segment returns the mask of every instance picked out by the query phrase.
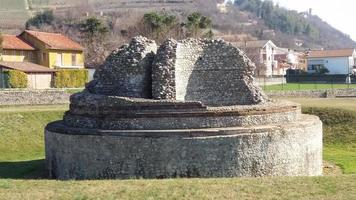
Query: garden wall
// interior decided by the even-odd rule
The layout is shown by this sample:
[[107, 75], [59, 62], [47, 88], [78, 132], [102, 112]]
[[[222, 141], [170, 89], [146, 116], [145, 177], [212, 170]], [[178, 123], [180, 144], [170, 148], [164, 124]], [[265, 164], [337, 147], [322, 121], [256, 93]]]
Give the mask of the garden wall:
[[61, 104], [68, 104], [69, 102], [70, 94], [64, 90], [27, 90], [8, 89], [4, 90], [0, 90], [0, 105], [40, 105]]
[[[69, 99], [71, 94], [62, 89], [40, 90], [29, 90], [9, 89], [4, 90], [0, 90], [0, 105], [41, 105], [64, 104], [69, 104]], [[347, 97], [356, 97], [356, 89], [337, 89], [331, 90], [309, 90], [281, 91], [269, 92], [265, 93], [270, 97], [275, 98], [285, 97], [316, 98], [324, 98]]]
[[267, 92], [266, 94], [270, 97], [274, 98], [283, 97], [292, 97], [311, 98], [326, 98], [345, 97], [356, 97], [356, 89], [350, 89], [352, 88], [348, 89], [334, 89], [314, 90], [301, 90], [281, 91]]

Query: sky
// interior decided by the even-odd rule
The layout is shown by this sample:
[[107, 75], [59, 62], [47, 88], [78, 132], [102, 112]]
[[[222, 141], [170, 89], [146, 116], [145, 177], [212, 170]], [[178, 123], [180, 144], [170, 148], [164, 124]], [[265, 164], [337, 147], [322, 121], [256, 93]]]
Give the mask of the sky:
[[354, 40], [356, 41], [356, 24], [353, 19], [356, 19], [356, 0], [336, 0], [338, 1], [332, 0], [274, 0], [275, 3], [279, 3], [279, 5], [290, 9], [301, 11], [306, 11], [310, 8], [314, 9], [313, 10], [313, 14], [318, 15], [322, 19], [327, 22], [334, 27], [347, 34]]

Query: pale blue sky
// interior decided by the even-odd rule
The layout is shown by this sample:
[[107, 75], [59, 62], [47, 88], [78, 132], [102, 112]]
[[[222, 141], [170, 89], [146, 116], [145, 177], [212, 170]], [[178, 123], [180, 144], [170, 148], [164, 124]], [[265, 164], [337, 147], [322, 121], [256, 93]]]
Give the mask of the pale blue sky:
[[290, 9], [301, 11], [306, 11], [310, 8], [313, 8], [313, 13], [317, 15], [324, 20], [336, 28], [349, 35], [356, 41], [356, 1], [354, 0], [274, 0], [274, 2], [278, 2], [280, 6], [286, 7]]

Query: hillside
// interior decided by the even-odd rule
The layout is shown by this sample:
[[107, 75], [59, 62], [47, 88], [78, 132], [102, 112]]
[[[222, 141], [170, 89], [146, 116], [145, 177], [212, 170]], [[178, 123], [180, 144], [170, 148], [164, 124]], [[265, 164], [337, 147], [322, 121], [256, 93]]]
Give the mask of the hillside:
[[244, 40], [255, 39], [271, 39], [279, 46], [297, 49], [310, 49], [323, 48], [327, 49], [344, 48], [352, 48], [356, 47], [356, 43], [349, 36], [334, 28], [315, 15], [288, 10], [278, 7], [269, 1], [253, 0], [236, 0], [234, 5], [227, 5], [227, 12], [221, 12], [216, 6], [224, 0], [101, 0], [4, 0], [0, 0], [0, 31], [8, 33], [17, 33], [24, 28], [24, 23], [29, 17], [42, 10], [49, 9], [53, 10], [55, 15], [65, 18], [82, 18], [88, 15], [108, 16], [115, 27], [114, 32], [119, 33], [129, 26], [134, 26], [144, 13], [155, 10], [157, 11], [171, 12], [183, 19], [189, 13], [199, 10], [198, 11], [208, 16], [213, 20], [215, 36], [229, 35], [238, 36], [234, 39]]
[[298, 12], [294, 10], [289, 10], [272, 3], [272, 1], [253, 0], [255, 1], [247, 0], [236, 0], [233, 7], [239, 9], [234, 12], [243, 12], [248, 13], [251, 21], [260, 21], [252, 26], [253, 31], [248, 32], [252, 35], [262, 39], [271, 39], [275, 41], [277, 45], [292, 48], [299, 48], [303, 49], [310, 48], [322, 48], [326, 49], [345, 48], [356, 48], [356, 43], [349, 36], [334, 28], [317, 16], [307, 12]]
[[330, 25], [322, 20], [322, 19], [315, 15], [309, 17], [308, 20], [316, 26], [320, 31], [320, 37], [318, 42], [317, 40], [317, 44], [318, 44], [326, 49], [343, 48], [354, 48], [356, 47], [356, 43], [349, 36], [342, 32], [334, 28]]
[[11, 33], [11, 30], [15, 30], [20, 27], [23, 26], [26, 21], [30, 16], [30, 11], [29, 13], [27, 1], [23, 0], [0, 0], [0, 31], [3, 30], [9, 30]]

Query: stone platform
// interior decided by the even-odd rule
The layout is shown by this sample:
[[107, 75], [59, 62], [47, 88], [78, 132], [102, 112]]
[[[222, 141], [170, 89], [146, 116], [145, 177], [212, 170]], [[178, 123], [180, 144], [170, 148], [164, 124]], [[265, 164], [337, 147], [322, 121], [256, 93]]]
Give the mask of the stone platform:
[[[316, 176], [322, 174], [322, 123], [317, 117], [306, 115], [301, 115], [299, 106], [289, 102], [271, 102], [265, 105], [243, 106], [207, 107], [194, 103], [187, 103], [185, 109], [182, 103], [173, 112], [165, 101], [159, 110], [156, 103], [142, 100], [139, 104], [156, 104], [154, 116], [150, 115], [146, 116], [145, 110], [152, 110], [148, 107], [139, 111], [122, 107], [120, 110], [133, 115], [111, 115], [111, 128], [103, 129], [99, 127], [72, 127], [73, 120], [50, 123], [46, 128], [46, 158], [51, 177], [62, 179], [152, 178], [198, 177], [281, 176]], [[75, 115], [70, 112], [66, 113], [73, 118], [88, 114], [82, 108], [81, 112], [72, 105]], [[122, 116], [126, 119], [132, 117], [123, 126]], [[118, 124], [125, 128], [120, 130]]]
[[111, 179], [150, 178], [201, 177], [225, 177], [294, 176], [317, 176], [322, 174], [322, 122], [316, 117], [301, 114], [300, 105], [290, 102], [270, 100], [256, 84], [253, 77], [255, 65], [241, 50], [221, 40], [189, 39], [178, 41], [171, 39], [164, 42], [158, 47], [154, 41], [141, 37], [135, 37], [131, 43], [115, 50], [95, 73], [94, 80], [89, 83], [84, 91], [71, 96], [70, 110], [65, 113], [62, 121], [50, 123], [45, 130], [46, 164], [50, 177], [61, 179]]
[[239, 177], [244, 176], [248, 177], [267, 176], [317, 176], [322, 175], [322, 126], [317, 117], [303, 115], [303, 120], [286, 125], [264, 126], [259, 126], [251, 128], [228, 128], [185, 130], [142, 130], [120, 131], [88, 130], [77, 128], [69, 128], [58, 122], [50, 124], [46, 130], [46, 149], [47, 165], [52, 178], [65, 179], [103, 179], [156, 178], [199, 177]]

